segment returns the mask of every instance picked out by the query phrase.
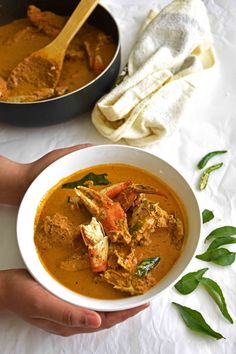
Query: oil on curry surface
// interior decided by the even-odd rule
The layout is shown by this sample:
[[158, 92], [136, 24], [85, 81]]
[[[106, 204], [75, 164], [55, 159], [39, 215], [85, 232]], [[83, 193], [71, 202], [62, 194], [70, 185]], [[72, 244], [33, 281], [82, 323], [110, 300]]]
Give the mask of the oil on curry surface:
[[35, 242], [40, 259], [47, 271], [63, 285], [78, 293], [92, 297], [103, 299], [113, 299], [142, 294], [146, 292], [168, 273], [180, 255], [185, 238], [187, 223], [183, 205], [173, 191], [163, 182], [144, 170], [125, 164], [106, 164], [79, 171], [61, 181], [48, 192], [43, 199], [38, 209], [35, 224]]
[[67, 50], [60, 78], [56, 88], [54, 89], [40, 87], [40, 82], [38, 82], [38, 91], [33, 95], [30, 93], [22, 95], [20, 88], [17, 88], [17, 84], [10, 75], [13, 69], [28, 56], [34, 52], [48, 45], [59, 33], [67, 21], [67, 17], [57, 15], [49, 11], [42, 11], [33, 5], [29, 5], [27, 13], [27, 18], [16, 20], [11, 23], [0, 27], [0, 101], [21, 102], [29, 102], [62, 95], [66, 93], [71, 92], [87, 84], [99, 75], [108, 65], [112, 59], [116, 50], [116, 46], [111, 37], [99, 29], [90, 24], [86, 23], [81, 29], [72, 41]]

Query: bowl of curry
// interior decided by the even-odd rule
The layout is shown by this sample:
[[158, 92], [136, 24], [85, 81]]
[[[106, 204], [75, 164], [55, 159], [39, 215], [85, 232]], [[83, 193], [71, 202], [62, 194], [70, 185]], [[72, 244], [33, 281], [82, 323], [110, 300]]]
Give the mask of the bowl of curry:
[[[63, 28], [79, 1], [73, 0], [69, 2], [52, 0], [46, 2], [42, 0], [32, 2], [24, 0], [16, 8], [13, 1], [2, 1], [0, 19], [0, 120], [10, 124], [22, 126], [43, 126], [58, 123], [70, 119], [91, 109], [99, 98], [109, 90], [116, 80], [120, 66], [120, 44], [118, 27], [114, 18], [108, 10], [99, 4], [72, 40], [66, 51], [61, 73], [56, 87], [41, 87], [40, 78], [35, 78], [36, 88], [33, 93], [20, 83], [20, 72], [15, 79], [14, 75], [14, 68], [31, 54], [43, 48], [53, 41]], [[27, 85], [27, 78], [23, 77], [26, 85]]]
[[152, 300], [177, 281], [195, 254], [200, 234], [201, 217], [197, 201], [191, 188], [177, 170], [156, 156], [136, 148], [119, 145], [101, 145], [74, 152], [56, 161], [42, 172], [30, 186], [24, 197], [19, 210], [17, 221], [17, 237], [20, 251], [27, 268], [38, 282], [55, 295], [68, 302], [91, 309], [102, 311], [113, 311], [131, 308]]

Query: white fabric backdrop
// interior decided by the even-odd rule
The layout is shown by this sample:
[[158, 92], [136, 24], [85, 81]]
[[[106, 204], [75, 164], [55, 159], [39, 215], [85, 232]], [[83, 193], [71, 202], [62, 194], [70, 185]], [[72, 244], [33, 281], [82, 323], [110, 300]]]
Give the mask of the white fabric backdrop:
[[[214, 39], [217, 58], [217, 65], [195, 97], [191, 111], [182, 121], [179, 129], [172, 137], [145, 149], [169, 162], [181, 172], [196, 191], [202, 210], [206, 208], [214, 210], [215, 219], [203, 228], [198, 253], [204, 250], [203, 241], [208, 231], [220, 226], [229, 225], [236, 225], [236, 185], [235, 181], [236, 173], [236, 83], [236, 0], [204, 0], [208, 10]], [[236, 324], [231, 325], [224, 320], [216, 307], [202, 289], [198, 289], [192, 294], [185, 297], [178, 294], [174, 289], [170, 289], [152, 303], [151, 307], [144, 312], [113, 328], [99, 333], [74, 336], [69, 338], [64, 338], [46, 333], [25, 323], [14, 315], [4, 315], [0, 317], [0, 354], [47, 354], [79, 353], [84, 354], [142, 354], [146, 353], [177, 354], [210, 354], [235, 353], [236, 339]], [[90, 120], [90, 114], [86, 114], [68, 122], [46, 128], [19, 128], [0, 123], [0, 154], [21, 162], [29, 162], [53, 149], [85, 142], [96, 144], [105, 144], [110, 142], [98, 134]], [[155, 1], [147, 0], [103, 0], [115, 16], [120, 27], [122, 48], [122, 63], [125, 64], [139, 28], [150, 8], [161, 8], [170, 1], [164, 0]], [[17, 248], [15, 227], [17, 208], [0, 206], [0, 269], [14, 268], [24, 266]], [[216, 330], [224, 335], [227, 339], [218, 341], [192, 333], [185, 327], [172, 304], [172, 300], [202, 311], [209, 324]], [[225, 268], [209, 264], [208, 275], [217, 281], [222, 287], [232, 317], [236, 320], [236, 264]], [[199, 175], [195, 165], [206, 152], [227, 148], [228, 154], [217, 157], [214, 161], [224, 161], [224, 167], [212, 176], [208, 188], [200, 193], [196, 188]], [[186, 271], [192, 271], [208, 266], [208, 264], [194, 258]], [[228, 249], [236, 249], [232, 246]]]

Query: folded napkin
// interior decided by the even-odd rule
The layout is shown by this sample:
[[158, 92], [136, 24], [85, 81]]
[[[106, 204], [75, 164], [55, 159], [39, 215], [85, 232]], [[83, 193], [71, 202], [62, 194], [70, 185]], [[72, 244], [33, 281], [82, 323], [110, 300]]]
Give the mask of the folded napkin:
[[139, 37], [129, 57], [127, 67], [121, 75], [116, 86], [106, 95], [98, 101], [92, 113], [92, 122], [101, 134], [112, 141], [117, 142], [124, 138], [127, 144], [141, 147], [152, 143], [174, 132], [196, 88], [199, 84], [199, 79], [206, 69], [211, 68], [215, 62], [212, 38], [206, 8], [201, 0], [175, 0], [159, 13], [151, 11], [140, 32]]

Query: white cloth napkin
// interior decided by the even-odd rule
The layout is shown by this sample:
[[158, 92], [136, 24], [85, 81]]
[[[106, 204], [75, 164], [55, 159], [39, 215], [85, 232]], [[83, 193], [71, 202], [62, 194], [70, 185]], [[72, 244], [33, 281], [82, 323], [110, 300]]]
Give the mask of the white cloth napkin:
[[204, 71], [212, 67], [215, 62], [212, 38], [206, 8], [201, 0], [175, 0], [158, 14], [151, 11], [142, 28], [138, 39], [129, 57], [128, 64], [128, 73], [124, 76], [123, 81], [97, 102], [92, 113], [92, 122], [101, 134], [112, 141], [117, 142], [124, 138], [127, 144], [141, 147], [149, 144], [174, 132], [195, 90]]

